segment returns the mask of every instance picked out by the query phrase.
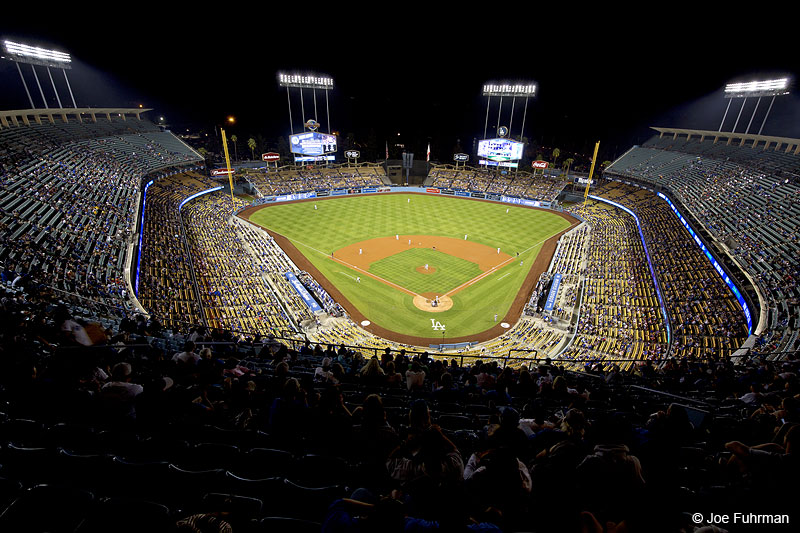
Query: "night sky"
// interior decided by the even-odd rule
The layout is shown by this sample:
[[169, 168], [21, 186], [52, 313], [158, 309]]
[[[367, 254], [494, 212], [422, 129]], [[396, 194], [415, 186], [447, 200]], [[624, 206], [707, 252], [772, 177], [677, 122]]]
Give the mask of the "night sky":
[[[707, 14], [665, 3], [654, 9], [578, 14], [574, 10], [554, 11], [529, 2], [530, 8], [486, 4], [485, 9], [509, 9], [505, 12], [443, 11], [410, 4], [375, 4], [370, 8], [348, 8], [344, 3], [325, 11], [299, 3], [255, 10], [243, 3], [230, 12], [194, 11], [174, 17], [152, 7], [132, 5], [130, 13], [90, 15], [77, 8], [76, 19], [31, 12], [5, 14], [0, 21], [0, 37], [70, 52], [74, 67], [68, 74], [78, 106], [154, 107], [151, 120], [163, 116], [174, 132], [212, 130], [232, 114], [238, 123], [228, 129], [242, 137], [259, 134], [270, 140], [290, 133], [286, 93], [276, 82], [277, 71], [311, 72], [333, 76], [336, 86], [330, 94], [331, 129], [365, 143], [372, 136], [379, 145], [401, 143], [418, 152], [431, 142], [433, 158], [448, 162], [458, 139], [468, 152], [474, 140], [483, 136], [487, 102], [480, 92], [484, 81], [533, 80], [540, 85], [537, 97], [529, 101], [524, 134], [540, 147], [590, 155], [595, 142], [601, 140], [601, 159], [612, 159], [651, 135], [649, 125], [718, 130], [727, 102], [721, 95], [725, 82], [800, 73], [791, 17], [737, 13]], [[800, 97], [794, 94], [778, 98], [762, 133], [800, 138]], [[0, 61], [0, 107], [7, 110], [30, 107], [15, 66], [10, 61]], [[511, 135], [519, 135], [523, 101], [517, 100]], [[44, 68], [38, 72], [51, 106], [57, 106]], [[736, 130], [743, 133], [756, 102], [750, 99]], [[731, 130], [742, 101], [734, 101], [724, 129]], [[299, 93], [292, 92], [295, 133], [299, 128]], [[762, 102], [750, 133], [757, 131], [769, 102]], [[31, 74], [26, 79], [37, 107], [43, 107]], [[318, 92], [318, 118], [326, 131], [323, 94]], [[489, 112], [489, 137], [497, 121], [497, 99]], [[503, 125], [509, 124], [510, 99], [504, 99]], [[307, 119], [313, 106], [310, 90], [305, 97]], [[68, 98], [64, 84], [58, 86], [63, 102]]]

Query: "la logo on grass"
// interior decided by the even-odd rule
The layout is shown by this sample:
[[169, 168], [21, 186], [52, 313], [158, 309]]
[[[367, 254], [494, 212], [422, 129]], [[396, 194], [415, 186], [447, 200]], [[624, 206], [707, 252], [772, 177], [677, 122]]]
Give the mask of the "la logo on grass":
[[433, 330], [439, 330], [444, 331], [445, 329], [445, 325], [444, 325], [432, 318], [431, 321], [432, 326]]

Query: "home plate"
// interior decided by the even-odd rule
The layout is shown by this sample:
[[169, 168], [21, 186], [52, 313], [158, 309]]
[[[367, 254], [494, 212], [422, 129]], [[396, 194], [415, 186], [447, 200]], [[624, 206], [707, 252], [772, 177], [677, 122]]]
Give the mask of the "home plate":
[[505, 322], [500, 323], [501, 327], [506, 328], [506, 329], [510, 328], [510, 324]]
[[366, 327], [370, 325], [372, 323], [368, 320], [364, 320], [360, 322], [361, 326]]

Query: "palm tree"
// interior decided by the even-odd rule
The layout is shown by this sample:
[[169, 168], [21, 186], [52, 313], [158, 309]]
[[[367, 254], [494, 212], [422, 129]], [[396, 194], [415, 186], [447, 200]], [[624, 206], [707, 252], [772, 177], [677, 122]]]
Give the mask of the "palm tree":
[[553, 164], [553, 166], [556, 166], [557, 162], [557, 160], [560, 156], [561, 153], [559, 148], [554, 148], [552, 152]]
[[255, 160], [254, 152], [257, 144], [256, 143], [255, 139], [251, 137], [251, 138], [248, 139], [247, 144], [251, 151], [251, 154], [252, 160]]
[[564, 162], [565, 174], [568, 176], [569, 169], [574, 160], [573, 158], [567, 158]]
[[238, 138], [235, 134], [231, 136], [230, 140], [234, 143], [235, 155], [234, 160], [238, 160], [237, 145]]

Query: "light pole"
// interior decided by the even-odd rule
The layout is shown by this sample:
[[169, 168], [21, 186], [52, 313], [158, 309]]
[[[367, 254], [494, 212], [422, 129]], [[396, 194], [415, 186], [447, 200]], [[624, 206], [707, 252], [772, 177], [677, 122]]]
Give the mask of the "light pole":
[[765, 115], [758, 133], [759, 136], [762, 131], [773, 105], [776, 96], [788, 94], [791, 81], [788, 77], [759, 81], [730, 83], [726, 85], [724, 97], [729, 100], [718, 131], [721, 132], [733, 99], [739, 98], [743, 99], [741, 107], [731, 133], [734, 133], [737, 126], [748, 97], [758, 98], [757, 102], [746, 128], [745, 135], [748, 134], [762, 97], [772, 97], [769, 107]]
[[19, 63], [30, 65], [45, 108], [49, 108], [36, 71], [35, 66], [42, 66], [46, 68], [59, 108], [63, 107], [49, 67], [62, 69], [67, 86], [74, 108], [77, 108], [67, 75], [66, 70], [71, 68], [71, 57], [68, 53], [23, 44], [8, 40], [3, 40], [3, 58], [15, 62], [32, 109], [36, 109]]

